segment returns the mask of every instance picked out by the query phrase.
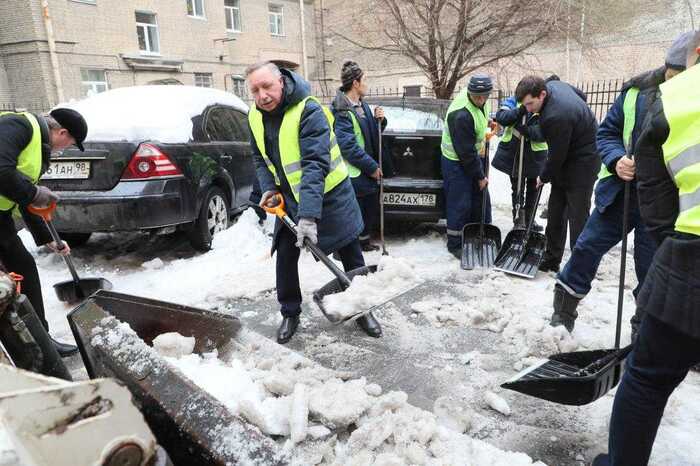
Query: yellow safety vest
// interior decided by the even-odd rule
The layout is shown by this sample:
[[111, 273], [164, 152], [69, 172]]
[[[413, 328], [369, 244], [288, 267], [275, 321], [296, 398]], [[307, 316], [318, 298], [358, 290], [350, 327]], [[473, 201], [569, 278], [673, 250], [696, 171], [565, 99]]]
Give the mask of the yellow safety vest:
[[[42, 158], [42, 140], [40, 127], [37, 118], [32, 114], [28, 112], [17, 113], [11, 112], [0, 112], [0, 118], [9, 115], [21, 115], [26, 117], [30, 123], [33, 131], [31, 140], [19, 155], [17, 165], [17, 170], [31, 180], [34, 185], [38, 182], [41, 174]], [[16, 207], [16, 203], [7, 197], [0, 195], [0, 211], [10, 211]]]
[[700, 236], [700, 84], [700, 66], [695, 65], [660, 86], [664, 113], [669, 125], [669, 135], [662, 147], [665, 164], [679, 190], [679, 214], [675, 224], [676, 231]]
[[466, 108], [470, 113], [473, 119], [475, 128], [476, 140], [475, 147], [478, 154], [481, 154], [484, 147], [484, 143], [490, 110], [491, 109], [487, 101], [482, 109], [477, 107], [471, 102], [468, 96], [468, 90], [464, 89], [452, 102], [449, 107], [445, 117], [441, 145], [442, 155], [446, 158], [457, 162], [459, 158], [453, 146], [448, 124], [448, 117], [452, 112]]
[[[280, 129], [278, 138], [281, 163], [285, 177], [291, 189], [295, 200], [299, 203], [299, 195], [302, 176], [301, 153], [299, 138], [300, 120], [307, 101], [311, 99], [320, 105], [328, 122], [330, 142], [330, 171], [325, 178], [324, 193], [329, 192], [348, 177], [348, 169], [344, 162], [333, 131], [333, 117], [329, 110], [322, 105], [315, 97], [309, 96], [298, 103], [289, 107], [285, 111]], [[273, 175], [277, 186], [281, 185], [279, 176], [272, 162], [266, 153], [265, 144], [263, 117], [261, 112], [253, 105], [248, 114], [250, 126], [257, 146], [268, 168]]]
[[[635, 87], [630, 87], [627, 92], [623, 104], [623, 113], [624, 117], [623, 130], [623, 142], [626, 148], [631, 148], [631, 137], [635, 126], [636, 116], [636, 104], [639, 93], [639, 89]], [[601, 169], [598, 175], [598, 181], [614, 175], [607, 169], [605, 164], [602, 164]]]
[[[360, 126], [356, 116], [355, 117], [354, 111], [350, 110], [349, 113], [353, 126], [354, 135], [358, 144], [364, 151], [366, 147], [365, 144], [365, 140]], [[348, 173], [351, 178], [355, 178], [359, 176], [361, 172], [358, 168], [346, 161], [348, 168]]]
[[[532, 152], [539, 152], [548, 151], [548, 144], [545, 142], [536, 142], [530, 139], [530, 144]], [[513, 135], [514, 125], [511, 125], [506, 127], [506, 128], [500, 141], [506, 143], [512, 139]], [[519, 107], [522, 105], [518, 102], [517, 107]]]

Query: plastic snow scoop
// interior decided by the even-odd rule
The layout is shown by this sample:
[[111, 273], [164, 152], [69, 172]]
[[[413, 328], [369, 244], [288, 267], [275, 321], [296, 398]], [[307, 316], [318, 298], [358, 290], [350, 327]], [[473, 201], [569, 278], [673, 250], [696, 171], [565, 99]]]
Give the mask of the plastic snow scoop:
[[509, 381], [501, 385], [504, 388], [516, 391], [538, 398], [561, 404], [574, 405], [584, 405], [595, 401], [617, 385], [622, 374], [622, 362], [632, 349], [632, 344], [620, 349], [620, 341], [626, 267], [630, 182], [625, 182], [620, 274], [618, 297], [615, 343], [615, 349], [574, 352], [552, 355], [546, 360], [528, 368]]
[[[467, 224], [463, 227], [462, 234], [462, 245], [461, 268], [465, 270], [473, 270], [477, 264], [482, 267], [489, 268], [493, 266], [498, 252], [501, 247], [501, 231], [496, 225], [485, 223], [487, 196], [488, 198], [488, 186], [486, 186], [482, 195], [481, 216], [480, 222]], [[485, 143], [485, 150], [486, 164], [485, 175], [488, 179], [489, 173], [489, 141], [493, 133], [488, 133]]]
[[542, 261], [546, 247], [547, 242], [545, 234], [533, 232], [532, 229], [542, 190], [542, 185], [537, 192], [536, 201], [526, 229], [519, 228], [515, 228], [508, 233], [495, 261], [495, 269], [510, 274], [526, 278], [534, 278]]
[[[63, 302], [74, 303], [78, 302], [95, 292], [101, 289], [112, 290], [112, 283], [104, 278], [80, 278], [78, 275], [70, 255], [65, 255], [63, 258], [72, 276], [72, 280], [56, 283], [54, 286], [55, 293], [58, 299]], [[58, 249], [62, 250], [65, 246], [54, 226], [52, 222], [52, 215], [56, 208], [56, 203], [54, 202], [47, 207], [43, 208], [38, 208], [30, 205], [28, 209], [31, 213], [42, 217]]]
[[[377, 266], [375, 265], [360, 267], [347, 272], [342, 271], [317, 245], [304, 238], [304, 246], [314, 257], [325, 265], [333, 274], [336, 278], [313, 293], [313, 299], [327, 319], [334, 324], [338, 324], [355, 319], [371, 311], [373, 308], [357, 312], [347, 316], [340, 317], [328, 312], [323, 303], [323, 298], [328, 295], [345, 291], [350, 285], [353, 278], [360, 275], [367, 275], [376, 272]], [[278, 201], [274, 207], [264, 206], [265, 211], [275, 215], [282, 221], [284, 225], [292, 231], [296, 237], [297, 231], [297, 227], [294, 221], [286, 214], [284, 200], [281, 194], [277, 194], [274, 199]]]

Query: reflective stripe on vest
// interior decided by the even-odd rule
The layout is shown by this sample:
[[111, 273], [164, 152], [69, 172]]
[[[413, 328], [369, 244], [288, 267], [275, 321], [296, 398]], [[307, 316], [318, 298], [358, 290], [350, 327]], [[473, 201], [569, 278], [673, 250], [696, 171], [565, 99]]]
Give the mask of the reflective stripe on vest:
[[[635, 126], [636, 116], [636, 104], [639, 93], [639, 89], [635, 87], [630, 87], [627, 92], [623, 104], [623, 113], [624, 117], [623, 130], [623, 141], [625, 148], [631, 148], [631, 138]], [[612, 176], [613, 176], [604, 164], [602, 164], [601, 169], [598, 175], [599, 180]]]
[[451, 113], [463, 109], [467, 109], [470, 113], [474, 122], [476, 138], [475, 149], [479, 155], [484, 147], [484, 143], [490, 109], [487, 101], [482, 109], [476, 107], [471, 101], [468, 96], [468, 90], [464, 89], [452, 102], [448, 108], [444, 122], [441, 144], [442, 155], [446, 158], [457, 162], [459, 158], [453, 146], [448, 124], [448, 118]]
[[679, 214], [675, 224], [675, 230], [700, 236], [700, 85], [700, 66], [695, 65], [660, 86], [664, 114], [669, 124], [669, 135], [662, 147], [665, 163], [679, 191]]
[[[26, 112], [19, 113], [9, 112], [0, 112], [0, 118], [7, 115], [21, 115], [27, 118], [31, 125], [33, 131], [31, 140], [18, 156], [17, 165], [16, 169], [30, 179], [33, 184], [37, 183], [41, 175], [42, 157], [42, 144], [41, 131], [37, 119], [33, 114]], [[10, 199], [0, 195], [0, 211], [8, 211], [13, 209], [17, 204]]]
[[[358, 145], [365, 151], [365, 142], [363, 134], [360, 126], [354, 111], [350, 110], [348, 112], [353, 125], [353, 129], [356, 140]], [[346, 161], [348, 168], [348, 173], [351, 178], [357, 178], [361, 173], [359, 169]]]
[[[324, 106], [314, 96], [309, 96], [298, 103], [286, 109], [279, 132], [278, 140], [281, 163], [285, 177], [291, 189], [295, 199], [298, 203], [302, 176], [301, 151], [299, 140], [300, 121], [307, 101], [312, 100], [320, 105], [328, 122], [330, 141], [330, 169], [328, 174], [325, 178], [324, 193], [329, 192], [348, 176], [347, 166], [343, 161], [333, 128], [333, 117], [329, 110]], [[277, 186], [281, 185], [280, 180], [274, 165], [266, 153], [265, 144], [265, 131], [262, 113], [253, 105], [248, 114], [250, 126], [257, 146], [267, 166], [274, 178]]]
[[[548, 151], [548, 144], [545, 142], [536, 142], [530, 139], [530, 146], [532, 152], [537, 152]], [[514, 133], [514, 125], [511, 125], [506, 127], [500, 142], [508, 143], [512, 138]], [[520, 107], [521, 105], [519, 102], [516, 107]], [[516, 137], [520, 137], [519, 133]], [[504, 108], [509, 109], [508, 106]]]

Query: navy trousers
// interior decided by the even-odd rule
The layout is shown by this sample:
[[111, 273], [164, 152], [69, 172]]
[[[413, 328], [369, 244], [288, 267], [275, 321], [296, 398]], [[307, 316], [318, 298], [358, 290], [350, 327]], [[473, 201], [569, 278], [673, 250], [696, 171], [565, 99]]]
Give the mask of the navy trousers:
[[[469, 223], [479, 223], [481, 218], [482, 197], [485, 193], [479, 189], [478, 180], [466, 174], [460, 162], [448, 159], [443, 156], [441, 159], [446, 208], [447, 232], [447, 246], [449, 250], [461, 249], [463, 226]], [[487, 194], [485, 222], [492, 223], [490, 199]], [[485, 166], [485, 158], [481, 158], [482, 164]]]
[[690, 368], [700, 362], [700, 341], [680, 332], [648, 314], [643, 321], [633, 350], [627, 358], [625, 372], [616, 394], [610, 423], [609, 446], [609, 454], [600, 456], [594, 461], [593, 466], [642, 466], [647, 465], [656, 435], [668, 398], [679, 384], [684, 380]]
[[[296, 245], [296, 236], [285, 227], [280, 230], [276, 252], [277, 256], [276, 263], [276, 279], [277, 297], [281, 307], [280, 311], [284, 317], [294, 317], [300, 315], [302, 298], [299, 281], [298, 262], [300, 255], [300, 250]], [[344, 268], [346, 272], [365, 265], [361, 247], [358, 239], [338, 250]], [[320, 288], [324, 284], [318, 284]]]
[[364, 224], [364, 228], [360, 235], [359, 239], [362, 244], [370, 241], [371, 235], [377, 231], [379, 219], [379, 191], [374, 192], [362, 195], [357, 195], [357, 199]]

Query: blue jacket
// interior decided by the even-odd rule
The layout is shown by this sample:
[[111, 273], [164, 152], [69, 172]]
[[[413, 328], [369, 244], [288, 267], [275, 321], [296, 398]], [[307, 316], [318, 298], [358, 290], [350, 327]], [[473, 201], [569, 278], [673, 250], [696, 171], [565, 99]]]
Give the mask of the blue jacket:
[[[324, 180], [330, 169], [330, 129], [322, 107], [314, 101], [307, 101], [301, 118], [299, 139], [301, 152], [302, 178], [298, 205], [284, 175], [280, 177], [281, 186], [276, 186], [273, 175], [266, 166], [251, 132], [251, 146], [253, 150], [257, 176], [262, 192], [279, 190], [284, 198], [288, 215], [298, 223], [300, 218], [313, 218], [317, 220], [319, 246], [324, 252], [329, 253], [337, 250], [357, 239], [363, 228], [361, 213], [349, 177], [332, 190], [324, 195]], [[268, 112], [262, 110], [265, 133], [265, 145], [266, 151], [278, 174], [284, 173], [280, 163], [279, 140], [279, 130], [286, 109], [302, 100], [310, 94], [310, 84], [293, 72], [283, 69], [284, 90], [281, 103], [275, 110]], [[276, 250], [278, 234], [281, 228], [287, 228], [278, 220], [275, 226], [275, 237], [272, 250]]]
[[[627, 153], [623, 140], [624, 113], [623, 106], [625, 97], [630, 87], [637, 87], [640, 91], [636, 102], [635, 123], [631, 138], [631, 151], [633, 151], [639, 138], [649, 105], [650, 95], [656, 92], [660, 84], [664, 82], [664, 74], [665, 68], [661, 67], [655, 70], [646, 72], [634, 77], [623, 85], [623, 91], [615, 101], [607, 113], [597, 132], [596, 139], [597, 147], [603, 163], [613, 175], [599, 181], [596, 186], [595, 193], [595, 206], [601, 213], [614, 202], [617, 196], [623, 191], [624, 183], [616, 174], [615, 167], [618, 160]], [[631, 186], [635, 188], [635, 182]]]
[[[523, 174], [525, 178], [536, 178], [544, 167], [548, 151], [533, 152], [529, 141], [545, 142], [539, 126], [539, 116], [528, 113], [525, 127], [522, 126], [522, 117], [525, 113], [523, 107], [517, 107], [517, 103], [514, 97], [507, 97], [502, 103], [494, 118], [496, 122], [505, 127], [514, 125], [515, 129], [526, 137], [523, 158]], [[509, 142], [500, 141], [491, 166], [511, 177], [517, 177], [518, 163], [520, 144], [520, 139], [513, 136]]]
[[[354, 188], [358, 196], [362, 196], [376, 192], [378, 188], [377, 181], [370, 177], [378, 168], [379, 143], [378, 138], [378, 125], [368, 104], [363, 101], [361, 105], [365, 117], [361, 118], [356, 115], [359, 124], [365, 141], [364, 149], [357, 143], [351, 118], [349, 112], [355, 111], [351, 106], [350, 102], [342, 91], [339, 90], [330, 107], [335, 118], [334, 127], [336, 136], [343, 158], [362, 172], [359, 176], [351, 179]], [[383, 170], [387, 170], [390, 164], [387, 150], [383, 152], [383, 159], [382, 164]], [[386, 127], [387, 123], [386, 117], [382, 122], [382, 131]]]

